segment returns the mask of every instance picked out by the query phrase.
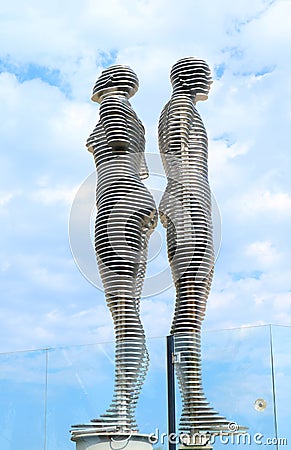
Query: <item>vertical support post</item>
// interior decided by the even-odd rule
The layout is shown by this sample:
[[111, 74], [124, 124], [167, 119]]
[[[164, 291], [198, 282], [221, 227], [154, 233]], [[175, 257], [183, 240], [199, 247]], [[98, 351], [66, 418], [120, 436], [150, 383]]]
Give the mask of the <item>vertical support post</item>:
[[272, 326], [270, 323], [269, 327], [270, 343], [270, 351], [271, 369], [272, 385], [273, 403], [274, 423], [275, 432], [275, 436], [277, 444], [276, 445], [276, 449], [278, 450], [278, 434], [277, 413], [276, 396], [275, 375], [274, 363], [273, 344]]
[[176, 425], [175, 402], [175, 389], [174, 366], [174, 336], [170, 334], [167, 338], [167, 383], [168, 405], [168, 450], [176, 450], [175, 437], [176, 439]]
[[47, 448], [47, 406], [48, 386], [48, 360], [49, 356], [48, 351], [49, 353], [49, 348], [45, 348], [47, 349], [44, 349], [45, 355], [45, 377], [44, 396], [44, 448], [43, 446], [44, 450], [48, 449]]

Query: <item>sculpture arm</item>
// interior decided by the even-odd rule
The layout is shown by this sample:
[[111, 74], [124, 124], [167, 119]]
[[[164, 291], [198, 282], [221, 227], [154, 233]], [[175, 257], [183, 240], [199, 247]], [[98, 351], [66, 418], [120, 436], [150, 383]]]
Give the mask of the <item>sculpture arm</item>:
[[138, 147], [141, 154], [140, 164], [139, 175], [141, 179], [145, 179], [149, 177], [149, 172], [147, 164], [145, 157], [145, 130], [143, 125], [141, 121], [138, 118], [138, 123], [140, 130], [140, 135]]
[[141, 179], [145, 179], [148, 178], [149, 174], [149, 172], [144, 152], [142, 152], [141, 161], [140, 169], [139, 174]]
[[100, 120], [104, 129], [108, 145], [114, 150], [118, 152], [127, 150], [129, 146], [130, 141], [129, 132], [128, 115], [130, 115], [128, 106], [124, 104], [121, 98], [112, 96], [104, 99], [101, 104], [99, 112], [100, 114]]
[[193, 102], [188, 96], [182, 94], [171, 97], [172, 98], [163, 112], [161, 119], [161, 130], [160, 137], [162, 140], [164, 153], [168, 152], [178, 156], [184, 147], [188, 147], [190, 131], [193, 125], [195, 114], [195, 110]]

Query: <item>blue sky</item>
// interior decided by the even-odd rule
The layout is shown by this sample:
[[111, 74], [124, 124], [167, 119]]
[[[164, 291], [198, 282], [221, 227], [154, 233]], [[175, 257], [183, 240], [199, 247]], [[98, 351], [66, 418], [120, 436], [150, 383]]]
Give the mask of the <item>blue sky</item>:
[[[1, 170], [0, 203], [1, 236], [0, 259], [1, 292], [0, 315], [0, 352], [63, 346], [113, 340], [111, 319], [104, 302], [103, 294], [82, 276], [75, 264], [69, 247], [68, 222], [72, 203], [79, 188], [94, 169], [93, 157], [85, 148], [85, 142], [98, 119], [98, 106], [90, 101], [92, 87], [102, 68], [114, 63], [130, 65], [140, 78], [140, 88], [131, 103], [146, 126], [147, 153], [157, 153], [157, 122], [161, 110], [171, 94], [169, 70], [178, 58], [193, 55], [205, 59], [211, 67], [214, 80], [208, 101], [197, 103], [209, 135], [209, 180], [220, 210], [222, 222], [222, 242], [204, 324], [205, 330], [268, 324], [291, 325], [290, 219], [291, 215], [290, 146], [291, 110], [290, 57], [291, 31], [289, 21], [291, 6], [290, 0], [222, 0], [218, 2], [191, 0], [109, 0], [105, 2], [90, 0], [57, 1], [29, 0], [25, 2], [0, 0], [1, 9], [0, 40], [0, 163]], [[170, 289], [142, 300], [141, 310], [148, 337], [168, 335], [174, 303], [174, 289]], [[163, 250], [149, 263], [148, 278], [167, 266], [163, 229], [154, 237]], [[158, 192], [164, 183], [158, 168], [146, 183]]]
[[[291, 211], [290, 178], [290, 65], [288, 55], [291, 36], [287, 19], [290, 9], [290, 1], [222, 1], [212, 5], [195, 1], [116, 1], [100, 2], [88, 1], [56, 2], [30, 1], [24, 4], [12, 1], [1, 5], [0, 49], [1, 179], [0, 201], [1, 233], [0, 269], [1, 277], [1, 351], [95, 342], [113, 337], [111, 319], [104, 304], [103, 294], [84, 279], [74, 264], [68, 241], [68, 221], [71, 205], [78, 188], [94, 170], [92, 156], [85, 149], [85, 141], [98, 119], [98, 106], [90, 101], [91, 89], [102, 68], [110, 63], [123, 63], [131, 66], [140, 78], [140, 89], [131, 102], [146, 127], [147, 153], [157, 153], [157, 122], [161, 109], [170, 96], [169, 69], [179, 57], [194, 55], [204, 58], [211, 67], [214, 80], [208, 101], [197, 103], [209, 134], [209, 179], [222, 217], [222, 243], [204, 325], [205, 330], [268, 323], [291, 325], [290, 248], [289, 234]], [[142, 312], [148, 337], [168, 334], [172, 314], [174, 291], [170, 290], [142, 300]], [[167, 265], [163, 231], [154, 239], [164, 247], [158, 258], [149, 264], [148, 277]], [[152, 174], [147, 184], [160, 192], [163, 181], [159, 168], [155, 169], [149, 155]]]

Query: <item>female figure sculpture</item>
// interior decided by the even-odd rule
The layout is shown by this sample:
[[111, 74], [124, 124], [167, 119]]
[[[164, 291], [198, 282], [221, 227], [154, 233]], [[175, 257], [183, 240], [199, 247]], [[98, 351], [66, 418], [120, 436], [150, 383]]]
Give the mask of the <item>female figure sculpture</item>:
[[95, 226], [95, 246], [99, 270], [104, 288], [107, 304], [110, 309], [114, 323], [116, 341], [115, 356], [115, 384], [113, 400], [108, 410], [98, 418], [91, 421], [98, 428], [112, 427], [125, 432], [138, 429], [135, 419], [135, 408], [148, 366], [148, 356], [143, 328], [140, 320], [139, 305], [146, 263], [148, 239], [156, 224], [157, 214], [154, 199], [141, 180], [148, 176], [144, 155], [145, 138], [143, 125], [127, 100], [135, 94], [138, 88], [138, 80], [136, 75], [128, 66], [114, 65], [104, 70], [94, 86], [92, 100], [100, 103], [100, 119], [87, 141], [88, 150], [93, 153], [97, 171], [97, 214]]
[[161, 220], [167, 231], [167, 239], [168, 255], [176, 289], [176, 306], [171, 331], [175, 340], [175, 352], [179, 357], [179, 361], [176, 365], [177, 374], [183, 403], [183, 408], [180, 424], [180, 432], [192, 434], [199, 432], [205, 433], [220, 430], [227, 429], [229, 422], [210, 407], [203, 391], [201, 376], [201, 326], [205, 313], [207, 299], [210, 289], [213, 274], [214, 258], [211, 211], [211, 195], [208, 180], [207, 155], [208, 147], [207, 134], [200, 116], [195, 106], [197, 101], [207, 99], [211, 81], [210, 69], [204, 61], [193, 57], [180, 59], [171, 69], [171, 82], [173, 86], [173, 95], [162, 111], [159, 122], [159, 147], [168, 182], [166, 189], [159, 206]]

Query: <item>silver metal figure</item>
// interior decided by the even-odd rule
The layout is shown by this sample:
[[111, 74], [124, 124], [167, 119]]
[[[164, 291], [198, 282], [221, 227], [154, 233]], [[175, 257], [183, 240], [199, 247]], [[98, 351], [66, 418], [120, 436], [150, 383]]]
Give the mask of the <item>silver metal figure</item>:
[[114, 65], [104, 70], [94, 86], [92, 100], [100, 103], [100, 118], [94, 130], [87, 141], [88, 150], [93, 153], [97, 171], [97, 214], [95, 226], [95, 246], [99, 270], [104, 288], [107, 304], [110, 309], [114, 323], [116, 341], [115, 354], [115, 383], [113, 400], [107, 411], [98, 418], [91, 421], [94, 426], [101, 429], [112, 428], [124, 432], [136, 430], [135, 410], [139, 395], [148, 367], [148, 353], [146, 347], [145, 336], [139, 313], [139, 305], [146, 265], [148, 240], [157, 222], [157, 212], [153, 197], [140, 180], [148, 176], [144, 153], [145, 141], [143, 125], [132, 108], [128, 100], [138, 90], [138, 78], [131, 68], [123, 65]]
[[176, 368], [183, 405], [180, 423], [180, 432], [193, 434], [198, 432], [209, 433], [219, 430], [228, 429], [229, 422], [212, 409], [207, 400], [203, 391], [201, 373], [201, 325], [204, 318], [207, 300], [211, 286], [214, 264], [214, 254], [211, 211], [211, 195], [208, 180], [208, 166], [207, 161], [208, 145], [207, 134], [200, 116], [195, 106], [197, 101], [207, 99], [211, 81], [210, 69], [204, 61], [193, 57], [180, 59], [172, 68], [170, 77], [173, 88], [173, 95], [162, 111], [159, 122], [159, 147], [168, 182], [166, 189], [159, 206], [161, 220], [167, 231], [167, 239], [168, 255], [176, 289], [176, 303], [171, 332], [175, 337], [175, 353], [179, 356]]

